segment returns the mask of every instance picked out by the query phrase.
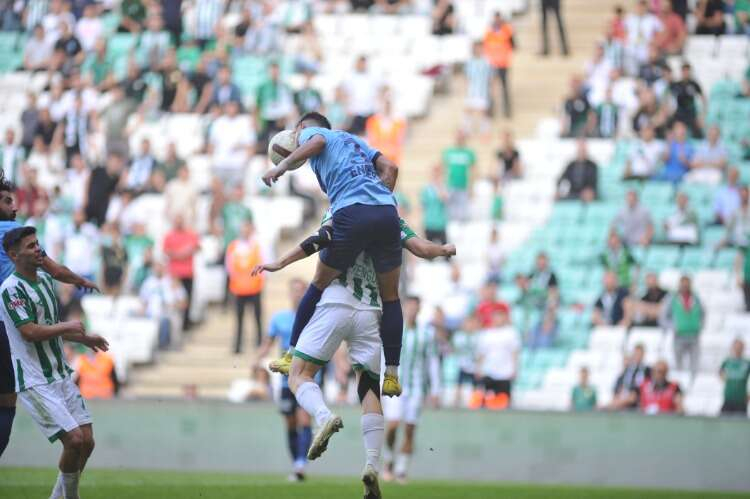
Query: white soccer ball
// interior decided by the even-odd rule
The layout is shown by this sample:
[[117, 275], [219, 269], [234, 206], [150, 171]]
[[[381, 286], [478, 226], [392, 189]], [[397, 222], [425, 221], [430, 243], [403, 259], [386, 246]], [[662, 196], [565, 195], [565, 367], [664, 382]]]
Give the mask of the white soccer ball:
[[[268, 145], [268, 157], [274, 165], [277, 165], [293, 151], [297, 148], [296, 138], [293, 130], [283, 130], [273, 136]], [[300, 166], [303, 162], [299, 162]]]

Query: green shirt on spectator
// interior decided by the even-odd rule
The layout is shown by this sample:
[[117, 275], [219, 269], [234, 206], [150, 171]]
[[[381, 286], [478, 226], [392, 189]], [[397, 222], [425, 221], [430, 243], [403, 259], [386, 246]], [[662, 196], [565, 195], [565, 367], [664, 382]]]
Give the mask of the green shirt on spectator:
[[616, 254], [608, 250], [600, 255], [600, 261], [605, 269], [616, 272], [620, 286], [630, 288], [632, 277], [632, 270], [637, 262], [627, 248], [623, 247]]
[[230, 242], [238, 238], [242, 224], [246, 221], [252, 221], [252, 212], [247, 206], [240, 202], [235, 202], [229, 201], [223, 208], [221, 214], [224, 232], [224, 244], [226, 249]]
[[94, 85], [99, 85], [104, 81], [112, 70], [112, 63], [106, 55], [103, 60], [94, 55], [84, 63], [85, 68], [83, 72], [87, 74], [91, 74]]
[[743, 252], [744, 259], [743, 260], [743, 270], [744, 280], [746, 283], [750, 283], [750, 243], [740, 250]]
[[574, 412], [585, 412], [594, 410], [596, 407], [597, 399], [595, 390], [590, 386], [583, 387], [579, 385], [574, 388], [572, 394], [572, 408]]
[[476, 161], [476, 155], [472, 149], [465, 147], [451, 147], [443, 151], [443, 164], [446, 171], [446, 185], [450, 190], [457, 191], [465, 191], [468, 189], [470, 169], [473, 167]]
[[424, 230], [439, 231], [445, 230], [447, 225], [447, 218], [445, 202], [441, 198], [437, 188], [431, 184], [425, 186], [421, 192], [420, 198], [423, 211]]
[[747, 401], [747, 384], [750, 377], [750, 361], [746, 359], [728, 358], [722, 364], [720, 370], [725, 376], [724, 401], [736, 404], [745, 404]]
[[699, 335], [702, 328], [703, 318], [703, 311], [701, 303], [696, 295], [692, 294], [690, 299], [691, 305], [689, 308], [685, 307], [683, 298], [678, 294], [673, 297], [671, 304], [671, 315], [674, 327], [675, 336], [683, 338], [695, 338]]
[[142, 24], [145, 19], [146, 15], [146, 9], [141, 0], [122, 0], [120, 5], [120, 9], [122, 16], [127, 17], [137, 22]]
[[734, 5], [735, 22], [737, 29], [741, 34], [743, 32], [744, 28], [737, 14], [741, 12], [746, 13], [750, 18], [750, 0], [735, 0]]

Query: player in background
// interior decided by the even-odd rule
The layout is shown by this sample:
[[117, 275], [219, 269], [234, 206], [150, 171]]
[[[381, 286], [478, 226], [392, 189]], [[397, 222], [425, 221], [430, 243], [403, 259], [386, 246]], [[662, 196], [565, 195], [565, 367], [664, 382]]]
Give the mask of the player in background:
[[[0, 458], [8, 444], [15, 414], [16, 400], [14, 373], [10, 358], [10, 348], [4, 328], [4, 324], [0, 321]], [[14, 197], [14, 185], [0, 176], [0, 242], [5, 233], [21, 226], [16, 220], [17, 209]], [[42, 268], [56, 280], [86, 289], [99, 291], [95, 284], [81, 277], [44, 255], [42, 264]], [[0, 245], [0, 284], [14, 272], [14, 265]]]
[[[289, 476], [290, 481], [303, 481], [305, 477], [305, 467], [307, 463], [307, 455], [312, 439], [311, 422], [309, 414], [300, 407], [289, 387], [287, 377], [283, 375], [280, 402], [280, 410], [285, 419], [287, 430], [287, 441], [293, 462], [293, 474]], [[271, 319], [268, 335], [264, 339], [256, 355], [258, 362], [269, 354], [272, 347], [278, 343], [283, 351], [288, 350], [295, 313], [301, 299], [305, 292], [306, 284], [300, 279], [293, 279], [290, 284], [291, 309], [277, 312]]]
[[[427, 394], [426, 389], [429, 384], [429, 401], [433, 407], [439, 406], [440, 382], [440, 367], [437, 344], [433, 327], [429, 325], [418, 325], [417, 318], [420, 311], [420, 298], [412, 296], [407, 298], [404, 305], [405, 327], [399, 372], [403, 388], [401, 396], [383, 401], [384, 414], [387, 422], [387, 429], [383, 454], [385, 467], [383, 475], [384, 480], [389, 481], [395, 477], [398, 482], [405, 484], [410, 460], [414, 449], [414, 437], [422, 406]], [[404, 438], [401, 448], [394, 461], [394, 450], [398, 428], [404, 423]]]
[[400, 224], [393, 193], [399, 168], [379, 152], [369, 147], [361, 138], [343, 131], [333, 131], [327, 118], [319, 113], [306, 113], [294, 128], [298, 147], [276, 166], [268, 170], [263, 176], [263, 180], [269, 187], [287, 172], [296, 169], [308, 159], [323, 192], [327, 194], [331, 205], [332, 229], [325, 235], [331, 242], [322, 250], [313, 280], [301, 302], [296, 314], [290, 350], [280, 359], [271, 363], [270, 368], [281, 373], [288, 372], [299, 335], [311, 318], [326, 287], [352, 265], [361, 252], [365, 251], [371, 259], [377, 276], [376, 282], [382, 302], [383, 314], [380, 329], [386, 366], [382, 391], [385, 396], [395, 396], [401, 393], [397, 370], [400, 355], [403, 318], [398, 291], [401, 266]]
[[58, 302], [53, 290], [54, 283], [51, 277], [41, 269], [44, 258], [33, 227], [20, 227], [8, 231], [3, 238], [3, 248], [15, 266], [15, 272], [4, 281], [0, 288], [2, 300], [2, 318], [9, 343], [15, 378], [15, 389], [22, 404], [50, 442], [61, 440], [63, 448], [59, 463], [59, 474], [50, 498], [77, 499], [80, 475], [94, 448], [92, 420], [79, 391], [71, 377], [73, 372], [64, 359], [62, 340], [78, 342], [96, 351], [109, 349], [106, 340], [97, 335], [87, 335], [81, 321], [60, 322]]
[[[311, 320], [302, 333], [291, 368], [289, 384], [300, 405], [315, 418], [318, 429], [307, 456], [313, 461], [326, 450], [330, 437], [343, 427], [343, 421], [327, 407], [319, 386], [313, 380], [320, 368], [329, 361], [343, 341], [347, 341], [351, 362], [356, 374], [357, 389], [363, 411], [361, 422], [366, 454], [366, 463], [362, 478], [365, 488], [365, 499], [381, 498], [378, 482], [379, 463], [384, 433], [384, 421], [380, 399], [380, 384], [381, 342], [378, 332], [382, 306], [377, 290], [375, 272], [370, 259], [363, 251], [348, 270], [326, 288]], [[401, 239], [404, 246], [418, 257], [430, 259], [456, 254], [454, 245], [438, 245], [420, 238], [401, 220]], [[277, 271], [312, 254], [305, 241], [275, 262], [257, 267], [254, 272]]]

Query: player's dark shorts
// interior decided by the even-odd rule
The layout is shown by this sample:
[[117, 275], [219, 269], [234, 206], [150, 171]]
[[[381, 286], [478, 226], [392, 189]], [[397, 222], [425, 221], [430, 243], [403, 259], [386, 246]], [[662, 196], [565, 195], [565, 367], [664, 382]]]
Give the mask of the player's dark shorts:
[[503, 393], [510, 397], [512, 385], [511, 380], [501, 380], [495, 379], [488, 377], [484, 377], [481, 382], [482, 385], [485, 391], [493, 392], [497, 395]]
[[281, 413], [286, 416], [290, 416], [295, 414], [298, 404], [294, 395], [289, 387], [282, 387], [281, 394], [279, 402], [279, 408]]
[[476, 386], [476, 382], [474, 374], [463, 370], [459, 370], [458, 385], [460, 386], [465, 385], [469, 385]]
[[320, 258], [323, 263], [342, 272], [351, 267], [360, 253], [364, 251], [371, 257], [376, 273], [383, 273], [393, 270], [401, 265], [402, 257], [402, 250], [400, 238], [401, 232], [398, 213], [395, 206], [387, 205], [372, 205], [354, 204], [337, 210], [332, 216], [333, 234], [331, 244], [320, 253]]
[[0, 394], [15, 393], [15, 383], [9, 343], [3, 321], [0, 321]]

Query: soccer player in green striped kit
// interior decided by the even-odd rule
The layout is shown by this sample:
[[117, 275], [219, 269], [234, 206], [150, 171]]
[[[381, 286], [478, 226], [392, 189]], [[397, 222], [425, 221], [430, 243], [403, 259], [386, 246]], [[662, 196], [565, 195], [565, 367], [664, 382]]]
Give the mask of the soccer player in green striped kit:
[[50, 498], [77, 499], [79, 478], [94, 447], [92, 420], [78, 389], [70, 376], [73, 372], [64, 359], [62, 339], [78, 342], [96, 351], [109, 349], [106, 340], [97, 335], [87, 335], [81, 321], [60, 322], [59, 307], [53, 288], [53, 279], [41, 269], [44, 257], [33, 227], [20, 227], [8, 231], [3, 238], [3, 248], [15, 266], [15, 271], [0, 286], [2, 301], [2, 317], [10, 346], [11, 360], [15, 376], [15, 387], [20, 401], [50, 442], [61, 440], [63, 449], [59, 464], [60, 473]]

